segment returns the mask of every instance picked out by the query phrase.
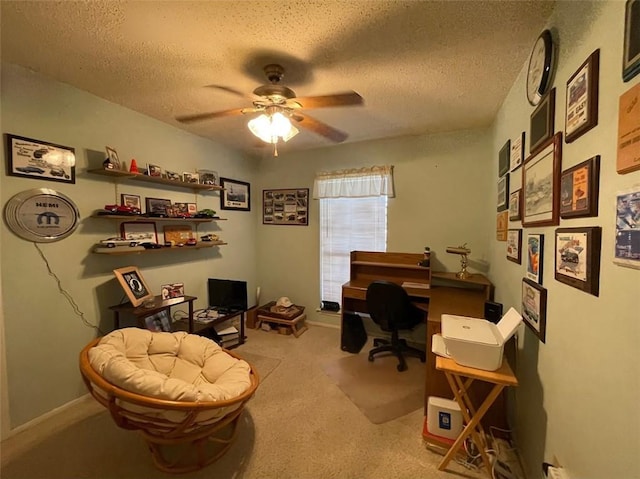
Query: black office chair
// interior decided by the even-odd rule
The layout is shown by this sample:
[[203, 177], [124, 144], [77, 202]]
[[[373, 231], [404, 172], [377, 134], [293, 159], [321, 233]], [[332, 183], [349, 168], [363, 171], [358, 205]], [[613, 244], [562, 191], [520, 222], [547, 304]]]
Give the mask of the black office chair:
[[406, 291], [398, 284], [386, 281], [379, 280], [371, 283], [367, 289], [366, 300], [369, 313], [374, 322], [380, 326], [383, 331], [392, 332], [391, 341], [379, 338], [374, 339], [374, 348], [369, 351], [368, 361], [373, 361], [376, 354], [383, 352], [390, 352], [400, 360], [397, 368], [400, 372], [407, 369], [404, 355], [420, 358], [423, 363], [426, 359], [425, 351], [408, 346], [405, 339], [399, 339], [399, 330], [410, 330], [425, 320], [425, 313], [412, 304]]

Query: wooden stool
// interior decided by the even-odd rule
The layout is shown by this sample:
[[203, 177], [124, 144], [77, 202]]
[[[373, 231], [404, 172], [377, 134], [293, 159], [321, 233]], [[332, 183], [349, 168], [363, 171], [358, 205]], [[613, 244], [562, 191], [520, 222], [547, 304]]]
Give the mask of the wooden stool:
[[264, 315], [265, 314], [258, 314], [257, 318], [256, 327], [259, 328], [263, 321], [266, 322], [281, 325], [291, 329], [291, 331], [296, 338], [306, 331], [308, 328], [305, 322], [306, 318], [306, 314], [303, 313], [292, 319], [286, 319]]

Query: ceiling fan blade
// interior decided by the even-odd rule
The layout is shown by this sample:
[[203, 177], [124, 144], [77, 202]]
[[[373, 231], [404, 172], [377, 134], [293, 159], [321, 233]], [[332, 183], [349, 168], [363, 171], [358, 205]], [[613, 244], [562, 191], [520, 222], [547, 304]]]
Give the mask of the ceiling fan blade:
[[343, 142], [348, 136], [348, 134], [332, 127], [314, 118], [300, 112], [296, 111], [291, 117], [297, 124], [306, 129], [337, 143]]
[[202, 113], [198, 114], [176, 116], [176, 120], [182, 123], [191, 123], [221, 117], [240, 115], [247, 112], [247, 108], [238, 108], [234, 109], [226, 110], [215, 112]]
[[365, 100], [356, 92], [352, 91], [353, 92], [347, 92], [330, 95], [305, 97], [297, 97], [292, 101], [299, 103], [304, 108], [318, 108], [342, 106], [363, 105]]
[[253, 94], [247, 94], [239, 91], [231, 87], [220, 85], [213, 84], [211, 85], [206, 85], [207, 88], [212, 88], [221, 90], [232, 94], [240, 97], [246, 99], [253, 101], [263, 99], [257, 95]]

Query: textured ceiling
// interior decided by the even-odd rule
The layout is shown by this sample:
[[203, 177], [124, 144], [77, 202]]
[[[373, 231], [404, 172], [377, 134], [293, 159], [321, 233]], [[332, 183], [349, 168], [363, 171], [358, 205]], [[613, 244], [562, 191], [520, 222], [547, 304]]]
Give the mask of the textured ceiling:
[[[246, 126], [249, 116], [221, 117], [187, 126], [174, 120], [177, 115], [250, 107], [251, 100], [206, 85], [225, 85], [248, 95], [258, 86], [267, 82], [261, 69], [273, 61], [286, 67], [284, 82], [300, 96], [323, 95], [352, 90], [364, 97], [364, 106], [324, 108], [303, 111], [311, 116], [349, 134], [348, 142], [480, 127], [489, 125], [529, 54], [532, 45], [552, 11], [553, 1], [223, 1], [1, 1], [2, 60], [23, 66], [169, 124], [253, 154], [261, 151]], [[280, 150], [285, 151], [329, 146], [333, 143], [304, 129]]]

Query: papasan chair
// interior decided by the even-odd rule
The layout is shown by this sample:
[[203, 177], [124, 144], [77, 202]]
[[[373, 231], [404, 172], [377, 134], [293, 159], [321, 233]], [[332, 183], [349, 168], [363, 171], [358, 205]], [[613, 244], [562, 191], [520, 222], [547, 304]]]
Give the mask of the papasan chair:
[[219, 459], [231, 446], [236, 436], [238, 421], [246, 403], [253, 395], [259, 383], [259, 377], [250, 364], [206, 338], [184, 332], [153, 332], [138, 328], [122, 328], [90, 342], [80, 353], [80, 370], [86, 386], [95, 399], [108, 409], [115, 423], [122, 428], [140, 431], [150, 450], [155, 466], [162, 471], [179, 473], [197, 470]]

